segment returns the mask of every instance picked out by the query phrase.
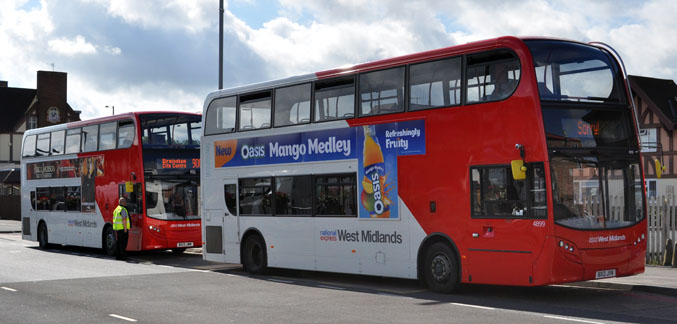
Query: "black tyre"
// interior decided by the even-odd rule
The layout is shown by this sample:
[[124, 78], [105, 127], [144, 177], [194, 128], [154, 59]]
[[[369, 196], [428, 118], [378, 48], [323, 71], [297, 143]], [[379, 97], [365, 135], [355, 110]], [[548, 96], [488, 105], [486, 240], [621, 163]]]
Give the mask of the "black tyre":
[[106, 226], [103, 233], [102, 242], [103, 249], [106, 254], [110, 256], [112, 256], [116, 254], [116, 237], [114, 232], [111, 226]]
[[177, 255], [180, 254], [184, 253], [186, 250], [186, 248], [175, 248], [171, 249], [172, 253]]
[[252, 235], [247, 238], [244, 244], [241, 258], [244, 270], [247, 272], [254, 274], [262, 274], [266, 270], [267, 264], [267, 257], [265, 244], [260, 236], [256, 235]]
[[447, 243], [438, 242], [430, 246], [426, 252], [424, 264], [424, 279], [429, 288], [436, 292], [447, 293], [454, 291], [458, 284], [459, 275], [459, 268], [455, 253], [454, 253]]
[[48, 233], [46, 224], [43, 222], [41, 222], [38, 227], [38, 238], [39, 246], [41, 249], [45, 249], [49, 246], [48, 239]]

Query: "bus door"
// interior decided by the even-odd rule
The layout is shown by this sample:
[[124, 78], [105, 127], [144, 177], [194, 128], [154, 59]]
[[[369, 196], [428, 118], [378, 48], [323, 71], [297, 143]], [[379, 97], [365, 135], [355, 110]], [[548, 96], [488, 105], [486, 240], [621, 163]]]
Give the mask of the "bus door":
[[239, 222], [237, 180], [236, 178], [226, 178], [223, 182], [223, 194], [225, 210], [224, 214], [224, 236], [226, 244], [230, 245], [239, 243]]
[[545, 232], [547, 209], [544, 175], [542, 164], [529, 164], [527, 179], [521, 180], [514, 180], [509, 166], [484, 166], [471, 168], [471, 219], [467, 234], [467, 271], [464, 279], [474, 283], [494, 283], [499, 282], [507, 284], [526, 285], [533, 283], [533, 263], [542, 249]]
[[[130, 181], [119, 184], [119, 196], [125, 198], [126, 202], [126, 207], [128, 211], [131, 222], [131, 227], [128, 239], [127, 250], [134, 251], [139, 251], [142, 247], [143, 208], [142, 193], [142, 184], [139, 182], [133, 182]], [[115, 201], [117, 207], [117, 200], [116, 202]]]
[[[225, 178], [220, 182], [221, 186], [206, 186], [204, 190], [214, 192], [214, 195], [206, 195], [204, 202], [204, 207], [205, 215], [203, 215], [204, 223], [205, 248], [206, 253], [220, 255], [225, 262], [225, 255], [228, 254], [228, 247], [233, 248], [239, 241], [239, 228], [237, 182], [237, 178]], [[236, 257], [240, 253], [236, 253], [232, 256]], [[239, 252], [239, 248], [235, 251]]]

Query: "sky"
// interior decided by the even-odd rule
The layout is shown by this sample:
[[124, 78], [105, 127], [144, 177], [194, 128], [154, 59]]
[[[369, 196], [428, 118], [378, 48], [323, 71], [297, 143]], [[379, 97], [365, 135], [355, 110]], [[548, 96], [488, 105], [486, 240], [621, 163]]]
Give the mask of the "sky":
[[[548, 36], [588, 42], [601, 41], [614, 47], [624, 60], [629, 74], [677, 80], [677, 43], [673, 38], [677, 33], [677, 1], [583, 0], [457, 0], [453, 1], [425, 0], [225, 0], [224, 27], [224, 88], [260, 82], [507, 35], [522, 36]], [[207, 94], [218, 88], [218, 0], [0, 0], [0, 80], [7, 81], [10, 87], [35, 89], [37, 70], [67, 72], [68, 76], [68, 103], [86, 119], [109, 115], [113, 112], [105, 106], [115, 106], [115, 113], [156, 110], [173, 110], [201, 112]]]

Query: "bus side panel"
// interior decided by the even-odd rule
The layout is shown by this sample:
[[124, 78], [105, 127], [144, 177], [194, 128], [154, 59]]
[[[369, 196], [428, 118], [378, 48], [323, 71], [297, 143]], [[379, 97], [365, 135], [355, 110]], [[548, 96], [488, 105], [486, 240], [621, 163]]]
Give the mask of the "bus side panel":
[[290, 268], [294, 268], [310, 270], [315, 270], [315, 264], [313, 256], [313, 244], [312, 240], [313, 226], [313, 217], [280, 217], [258, 216], [240, 216], [241, 233], [250, 228], [255, 228], [261, 233], [266, 244], [268, 256], [268, 265], [272, 267]]

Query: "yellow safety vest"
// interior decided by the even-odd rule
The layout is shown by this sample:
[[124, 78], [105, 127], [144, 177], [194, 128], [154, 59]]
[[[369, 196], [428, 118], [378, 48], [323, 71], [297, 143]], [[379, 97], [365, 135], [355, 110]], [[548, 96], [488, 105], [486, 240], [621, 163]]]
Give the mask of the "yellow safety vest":
[[[130, 225], [129, 214], [126, 209], [126, 208], [122, 206], [119, 206], [114, 210], [113, 215], [113, 230], [123, 230], [124, 228], [129, 229], [130, 229]], [[123, 218], [121, 213], [123, 209], [127, 212], [127, 217]]]

